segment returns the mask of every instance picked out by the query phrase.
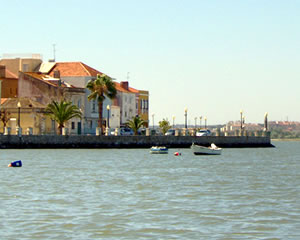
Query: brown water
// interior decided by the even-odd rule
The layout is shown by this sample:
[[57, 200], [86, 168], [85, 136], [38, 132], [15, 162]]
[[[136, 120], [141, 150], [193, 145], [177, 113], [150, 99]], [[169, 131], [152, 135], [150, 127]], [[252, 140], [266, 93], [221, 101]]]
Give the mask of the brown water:
[[[1, 176], [0, 201], [0, 239], [12, 240], [29, 239], [228, 239], [300, 239], [300, 142], [275, 142], [276, 148], [239, 149], [224, 149], [221, 156], [194, 156], [189, 149], [170, 149], [168, 155], [150, 155], [148, 149], [83, 150], [79, 149], [67, 150], [1, 150], [0, 160]], [[23, 168], [7, 168], [8, 162], [21, 159], [23, 163]], [[177, 150], [183, 154], [177, 157], [172, 154]]]

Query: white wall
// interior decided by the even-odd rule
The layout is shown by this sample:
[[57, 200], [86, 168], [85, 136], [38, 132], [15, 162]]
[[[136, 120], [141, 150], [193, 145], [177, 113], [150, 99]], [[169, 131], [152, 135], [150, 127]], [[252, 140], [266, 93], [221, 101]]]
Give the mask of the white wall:
[[121, 124], [124, 125], [127, 121], [131, 119], [135, 116], [137, 115], [136, 106], [136, 94], [132, 93], [119, 92], [118, 91], [118, 95], [120, 93], [121, 101], [122, 102], [121, 107]]

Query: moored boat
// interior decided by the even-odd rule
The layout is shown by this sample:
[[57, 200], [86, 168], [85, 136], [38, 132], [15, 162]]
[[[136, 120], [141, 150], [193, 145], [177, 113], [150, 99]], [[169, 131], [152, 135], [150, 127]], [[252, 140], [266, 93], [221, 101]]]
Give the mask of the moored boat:
[[192, 150], [195, 155], [220, 155], [222, 151], [222, 148], [217, 147], [213, 142], [210, 147], [206, 147], [198, 145], [197, 145], [193, 143], [191, 147]]
[[153, 146], [152, 148], [151, 146], [150, 153], [153, 154], [167, 154], [168, 152], [168, 148], [164, 146]]

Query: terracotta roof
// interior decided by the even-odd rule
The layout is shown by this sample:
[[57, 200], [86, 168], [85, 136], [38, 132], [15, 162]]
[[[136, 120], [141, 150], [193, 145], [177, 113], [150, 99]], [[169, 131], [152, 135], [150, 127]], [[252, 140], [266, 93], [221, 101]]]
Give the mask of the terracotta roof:
[[[3, 108], [17, 108], [17, 105], [19, 101], [21, 104], [21, 108], [32, 108], [30, 107], [37, 108], [44, 108], [47, 106], [45, 105], [40, 103], [33, 100], [29, 98], [6, 98], [2, 105]], [[2, 103], [2, 98], [1, 101]]]
[[60, 72], [60, 76], [62, 77], [81, 76], [89, 76], [96, 77], [98, 73], [99, 74], [103, 74], [101, 72], [97, 70], [92, 68], [85, 64], [81, 62], [57, 62], [55, 65], [48, 74], [52, 76], [55, 70], [59, 70]]
[[[57, 78], [52, 77], [52, 76], [40, 73], [34, 72], [26, 72], [25, 75], [28, 75], [34, 78], [42, 81], [48, 84], [53, 86], [58, 87], [58, 83], [59, 79]], [[61, 83], [61, 87], [77, 88], [79, 87], [73, 87], [75, 86], [62, 82]]]
[[128, 93], [129, 93], [131, 92], [121, 87], [120, 83], [116, 82], [115, 81], [115, 86], [117, 90], [118, 91]]
[[135, 89], [131, 87], [129, 87], [129, 91], [135, 93], [139, 93], [139, 90]]

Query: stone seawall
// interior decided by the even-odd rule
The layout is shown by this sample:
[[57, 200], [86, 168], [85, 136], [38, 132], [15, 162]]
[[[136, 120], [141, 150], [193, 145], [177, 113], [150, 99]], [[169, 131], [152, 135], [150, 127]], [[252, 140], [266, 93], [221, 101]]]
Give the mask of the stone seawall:
[[166, 146], [170, 148], [189, 148], [193, 142], [200, 145], [207, 146], [214, 142], [217, 146], [226, 148], [235, 147], [235, 148], [242, 147], [274, 147], [271, 143], [270, 136], [259, 137], [251, 136], [208, 136], [204, 137], [186, 136], [82, 136], [78, 135], [70, 136], [42, 135], [26, 135], [22, 136], [12, 135], [0, 135], [0, 148], [4, 149], [7, 148], [12, 149], [23, 148], [21, 149], [30, 148], [149, 148], [152, 146]]

